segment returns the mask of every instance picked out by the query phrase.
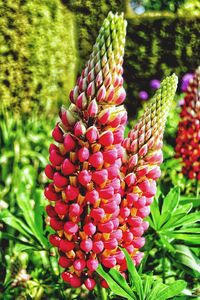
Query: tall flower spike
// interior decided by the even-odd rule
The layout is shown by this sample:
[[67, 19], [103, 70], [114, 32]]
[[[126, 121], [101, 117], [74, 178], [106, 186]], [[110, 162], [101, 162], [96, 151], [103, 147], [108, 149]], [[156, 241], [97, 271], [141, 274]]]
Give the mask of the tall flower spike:
[[[124, 183], [123, 187], [124, 191], [124, 195], [120, 205], [120, 210], [119, 219], [120, 225], [123, 229], [123, 235], [124, 237], [122, 246], [129, 252], [136, 265], [142, 260], [142, 254], [137, 250], [144, 246], [145, 240], [142, 236], [144, 232], [148, 227], [148, 223], [142, 220], [150, 214], [150, 205], [156, 192], [156, 181], [160, 176], [161, 172], [159, 166], [162, 161], [162, 141], [165, 124], [169, 109], [175, 93], [177, 85], [177, 78], [175, 74], [173, 75], [164, 79], [159, 90], [158, 90], [153, 98], [148, 104], [144, 113], [122, 144], [126, 150], [126, 152], [121, 170], [124, 177]], [[121, 270], [125, 270], [126, 266], [121, 265]]]
[[189, 83], [184, 100], [184, 104], [180, 115], [181, 119], [180, 123], [179, 123], [176, 141], [176, 157], [182, 157], [183, 163], [183, 167], [182, 172], [191, 179], [195, 179], [200, 180], [200, 68], [199, 66]]
[[71, 105], [68, 109], [62, 108], [60, 112], [60, 121], [56, 126], [52, 134], [58, 145], [51, 145], [49, 150], [51, 164], [47, 166], [45, 170], [47, 177], [54, 181], [45, 188], [45, 196], [52, 203], [46, 207], [50, 220], [50, 225], [57, 232], [50, 236], [50, 242], [58, 248], [60, 256], [59, 264], [66, 269], [62, 274], [63, 279], [74, 287], [79, 287], [83, 282], [88, 289], [93, 289], [95, 285], [93, 275], [99, 262], [108, 267], [113, 267], [117, 262], [116, 258], [109, 259], [110, 254], [116, 249], [121, 236], [117, 236], [119, 205], [121, 201], [120, 188], [120, 176], [119, 172], [123, 150], [121, 143], [123, 139], [124, 128], [127, 118], [127, 114], [122, 104], [126, 95], [123, 86], [122, 69], [126, 28], [126, 23], [122, 15], [109, 13], [103, 24], [89, 60], [86, 65], [75, 87], [70, 94]]

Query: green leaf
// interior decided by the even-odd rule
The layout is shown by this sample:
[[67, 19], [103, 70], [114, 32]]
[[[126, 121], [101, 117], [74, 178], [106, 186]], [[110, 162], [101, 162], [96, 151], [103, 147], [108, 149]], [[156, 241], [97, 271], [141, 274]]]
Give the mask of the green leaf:
[[127, 264], [129, 274], [130, 282], [131, 280], [131, 285], [133, 288], [134, 286], [139, 297], [139, 299], [143, 299], [143, 289], [142, 280], [138, 273], [132, 260], [130, 256], [126, 250], [126, 249], [121, 248], [125, 256]]
[[186, 289], [187, 283], [185, 281], [181, 280], [177, 280], [177, 281], [173, 283], [168, 286], [157, 295], [157, 300], [163, 300], [168, 299], [180, 294], [183, 290], [185, 287]]
[[183, 217], [175, 222], [175, 226], [178, 226], [185, 225], [183, 226], [194, 223], [200, 220], [200, 211], [198, 212], [191, 213]]
[[124, 277], [122, 276], [120, 272], [114, 269], [110, 269], [108, 273], [118, 284], [120, 286], [121, 286], [133, 299], [135, 295], [134, 295], [133, 291], [132, 291]]
[[200, 274], [200, 261], [195, 255], [187, 246], [183, 245], [175, 245], [176, 252], [175, 257], [177, 260], [189, 268], [196, 271]]
[[157, 196], [156, 198], [155, 196], [153, 203], [151, 205], [150, 210], [151, 208], [151, 212], [150, 216], [152, 219], [154, 225], [151, 227], [154, 228], [156, 230], [158, 229], [158, 225], [161, 217], [159, 209], [158, 200]]
[[168, 232], [167, 235], [168, 236], [174, 239], [183, 240], [186, 242], [195, 244], [199, 245], [200, 238], [200, 234], [196, 235], [198, 234], [183, 234], [185, 233]]
[[97, 273], [105, 279], [108, 284], [110, 288], [115, 294], [125, 298], [129, 300], [136, 300], [136, 298], [131, 297], [124, 289], [119, 286], [115, 280], [106, 272], [105, 271], [101, 265], [99, 265], [96, 271]]
[[6, 209], [4, 209], [1, 213], [1, 220], [8, 225], [14, 228], [18, 231], [23, 235], [29, 239], [30, 239], [30, 235], [32, 235], [32, 233], [27, 225], [19, 219], [17, 218], [13, 215]]
[[176, 187], [170, 190], [170, 191], [164, 199], [162, 209], [162, 214], [166, 213], [164, 212], [168, 212], [172, 213], [175, 209], [177, 206], [179, 202], [180, 195], [180, 191], [179, 187]]

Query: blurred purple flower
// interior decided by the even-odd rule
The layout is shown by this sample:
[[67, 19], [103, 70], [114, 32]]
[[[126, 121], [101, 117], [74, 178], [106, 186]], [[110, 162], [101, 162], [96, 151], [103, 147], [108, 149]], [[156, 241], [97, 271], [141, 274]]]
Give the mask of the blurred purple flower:
[[160, 81], [158, 79], [154, 79], [150, 81], [150, 87], [154, 90], [156, 90], [160, 88]]
[[193, 74], [191, 73], [187, 73], [182, 77], [181, 90], [182, 92], [186, 92], [188, 85], [190, 81], [193, 77]]
[[148, 98], [149, 97], [147, 92], [145, 91], [140, 91], [139, 94], [139, 98], [142, 100], [147, 100]]
[[183, 106], [185, 101], [184, 102], [184, 98], [182, 99], [180, 99], [178, 103], [179, 106]]

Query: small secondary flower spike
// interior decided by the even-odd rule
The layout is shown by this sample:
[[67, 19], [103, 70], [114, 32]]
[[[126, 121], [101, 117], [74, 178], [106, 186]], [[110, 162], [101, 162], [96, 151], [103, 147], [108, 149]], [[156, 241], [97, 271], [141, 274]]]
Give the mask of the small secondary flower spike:
[[176, 141], [176, 157], [182, 157], [183, 163], [183, 167], [182, 171], [184, 175], [186, 175], [191, 179], [195, 179], [200, 180], [200, 68], [199, 66], [192, 78], [191, 78], [187, 87], [186, 94], [184, 100], [184, 104], [180, 115], [181, 119], [179, 123]]
[[[60, 114], [60, 120], [51, 134], [58, 145], [51, 144], [49, 151], [51, 164], [47, 165], [45, 172], [48, 178], [54, 181], [45, 188], [45, 196], [51, 203], [46, 209], [52, 227], [56, 233], [50, 236], [50, 242], [57, 247], [60, 256], [59, 264], [65, 269], [61, 278], [75, 288], [84, 284], [91, 291], [95, 286], [96, 270], [99, 263], [108, 268], [116, 267], [124, 272], [126, 268], [124, 255], [119, 247], [124, 247], [128, 250], [137, 265], [141, 259], [141, 253], [137, 250], [144, 245], [144, 240], [141, 236], [149, 224], [142, 219], [149, 214], [149, 206], [155, 193], [155, 181], [160, 175], [159, 165], [162, 159], [161, 142], [168, 109], [176, 89], [176, 79], [175, 74], [165, 80], [148, 106], [144, 116], [130, 133], [129, 138], [124, 140], [124, 129], [127, 119], [127, 112], [122, 104], [125, 99], [125, 91], [123, 87], [122, 68], [125, 41], [126, 23], [121, 15], [109, 13], [103, 24], [89, 60], [70, 95], [71, 104], [68, 110], [62, 108]], [[101, 285], [107, 287], [106, 282], [101, 277]]]

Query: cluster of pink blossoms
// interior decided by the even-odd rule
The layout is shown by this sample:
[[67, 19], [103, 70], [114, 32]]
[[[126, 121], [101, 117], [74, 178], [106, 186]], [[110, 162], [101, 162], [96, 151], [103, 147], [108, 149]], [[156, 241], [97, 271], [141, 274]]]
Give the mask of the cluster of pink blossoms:
[[[127, 269], [126, 260], [120, 247], [127, 249], [136, 265], [140, 263], [143, 254], [138, 250], [144, 246], [145, 240], [142, 236], [144, 232], [148, 227], [148, 222], [143, 220], [150, 212], [149, 206], [152, 201], [156, 191], [155, 181], [160, 175], [159, 165], [162, 160], [161, 143], [166, 118], [170, 102], [173, 98], [176, 88], [177, 79], [175, 75], [166, 78], [150, 103], [143, 116], [129, 134], [128, 138], [124, 139], [124, 132], [127, 119], [127, 112], [122, 104], [126, 95], [123, 86], [122, 69], [126, 28], [126, 21], [120, 16], [109, 13], [103, 24], [89, 60], [70, 95], [71, 104], [68, 109], [61, 108], [60, 119], [53, 131], [52, 135], [57, 144], [52, 144], [49, 150], [51, 163], [46, 166], [45, 173], [52, 182], [45, 189], [45, 195], [51, 204], [47, 206], [46, 210], [50, 220], [50, 224], [56, 233], [50, 236], [50, 243], [59, 249], [59, 265], [65, 269], [61, 277], [73, 287], [78, 287], [84, 284], [91, 291], [96, 285], [96, 270], [99, 263], [108, 268], [117, 268], [123, 275]], [[100, 282], [102, 286], [107, 287], [106, 281], [101, 277]]]
[[181, 119], [179, 124], [177, 136], [176, 141], [176, 157], [182, 157], [183, 161], [183, 167], [182, 171], [184, 175], [186, 175], [191, 179], [195, 179], [200, 180], [200, 66], [194, 74], [192, 79], [191, 79], [187, 88], [186, 93], [184, 100], [184, 104], [180, 115]]

